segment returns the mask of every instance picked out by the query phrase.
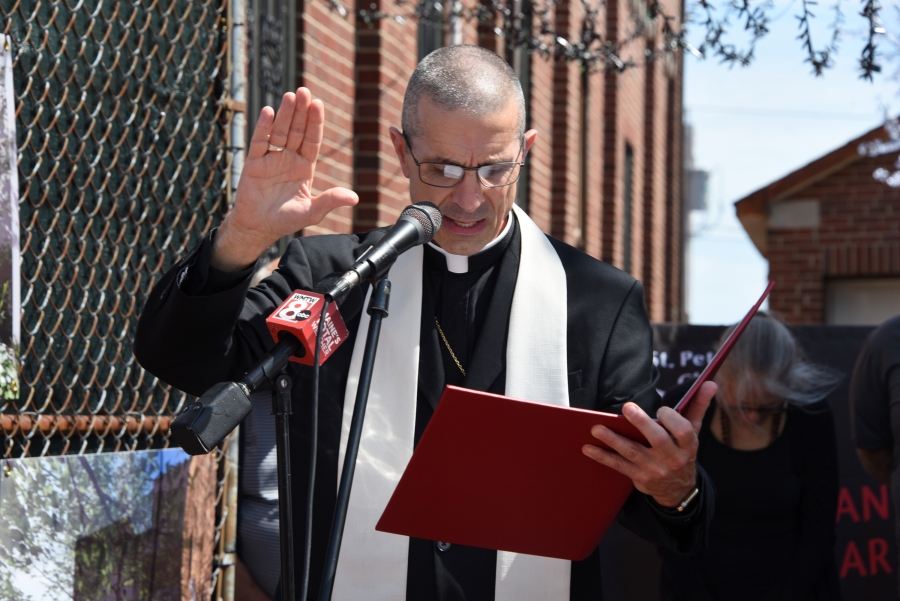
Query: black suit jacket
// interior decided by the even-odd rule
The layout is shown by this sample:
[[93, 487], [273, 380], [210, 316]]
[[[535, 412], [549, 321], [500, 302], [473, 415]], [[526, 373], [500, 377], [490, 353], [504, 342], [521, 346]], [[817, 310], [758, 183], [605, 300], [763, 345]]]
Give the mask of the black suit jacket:
[[[212, 234], [164, 276], [151, 293], [141, 316], [134, 345], [135, 356], [147, 370], [177, 388], [198, 396], [216, 382], [239, 379], [250, 365], [274, 345], [264, 320], [293, 289], [310, 289], [326, 275], [342, 271], [384, 234], [383, 229], [362, 234], [298, 238], [290, 244], [276, 272], [255, 288], [249, 289], [250, 270], [233, 277], [209, 268]], [[567, 354], [570, 406], [618, 413], [625, 401], [633, 400], [649, 411], [659, 399], [655, 389], [658, 374], [652, 362], [652, 335], [640, 283], [630, 276], [550, 237], [567, 275]], [[337, 467], [345, 385], [359, 321], [359, 314], [347, 321], [351, 336], [320, 369], [320, 414], [316, 488], [313, 511], [318, 518], [314, 525], [310, 583], [315, 592], [321, 575], [337, 487]], [[505, 348], [510, 306], [518, 267], [519, 244], [516, 236], [504, 254], [496, 287], [464, 386], [503, 394], [505, 382]], [[618, 520], [645, 539], [682, 553], [695, 551], [704, 539], [712, 508], [712, 488], [699, 469], [703, 494], [686, 515], [672, 516], [643, 494], [634, 492]], [[293, 363], [288, 367], [294, 380], [291, 443], [294, 481], [301, 487], [294, 495], [295, 541], [304, 540], [308, 462], [311, 370]], [[440, 566], [435, 574], [428, 570], [429, 561], [415, 565], [423, 546], [413, 541], [410, 554], [409, 598], [421, 598], [437, 579], [435, 598], [452, 599], [460, 597], [452, 583], [443, 587]], [[599, 553], [573, 565], [571, 599], [600, 599]], [[442, 391], [430, 387], [431, 378], [419, 377], [419, 413], [430, 417]], [[430, 307], [423, 307], [422, 354], [440, 352], [434, 325], [424, 323]], [[455, 561], [486, 562], [494, 555], [473, 553]], [[384, 327], [403, 319], [403, 315], [391, 315]]]

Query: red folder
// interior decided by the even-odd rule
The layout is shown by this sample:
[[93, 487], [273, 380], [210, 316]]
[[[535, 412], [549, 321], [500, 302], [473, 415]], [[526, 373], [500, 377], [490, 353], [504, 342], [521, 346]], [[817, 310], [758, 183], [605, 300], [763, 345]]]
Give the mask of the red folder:
[[[593, 551], [633, 490], [631, 479], [586, 457], [581, 450], [585, 443], [605, 447], [589, 433], [594, 424], [603, 424], [618, 433], [647, 445], [645, 437], [621, 415], [549, 405], [448, 386], [410, 461], [376, 527], [380, 531], [438, 541], [571, 560], [583, 560]], [[770, 283], [762, 297], [745, 317], [676, 408], [682, 412], [704, 381], [711, 379], [774, 284]]]

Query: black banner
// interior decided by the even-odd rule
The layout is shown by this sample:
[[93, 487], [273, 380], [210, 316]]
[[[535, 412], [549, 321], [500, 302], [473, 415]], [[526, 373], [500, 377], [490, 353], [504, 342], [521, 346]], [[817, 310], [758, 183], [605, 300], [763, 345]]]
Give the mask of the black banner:
[[[858, 460], [850, 436], [849, 379], [860, 348], [871, 328], [866, 327], [814, 326], [793, 326], [791, 330], [812, 361], [838, 370], [846, 377], [828, 400], [834, 414], [838, 447], [840, 490], [835, 521], [836, 534], [835, 559], [845, 601], [865, 601], [897, 598], [897, 549], [893, 523], [894, 518], [887, 488], [866, 474]], [[659, 561], [656, 548], [615, 524], [601, 543], [601, 559], [605, 601], [657, 601], [659, 597], [658, 577]], [[654, 324], [654, 359], [661, 373], [659, 387], [661, 392], [699, 374], [711, 358], [724, 327], [665, 324]]]

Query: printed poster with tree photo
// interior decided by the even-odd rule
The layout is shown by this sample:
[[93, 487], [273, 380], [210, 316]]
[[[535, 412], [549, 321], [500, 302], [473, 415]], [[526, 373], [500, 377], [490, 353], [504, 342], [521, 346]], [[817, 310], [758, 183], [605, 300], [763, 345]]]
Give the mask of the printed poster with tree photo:
[[0, 98], [0, 402], [18, 398], [18, 353], [20, 338], [20, 256], [19, 235], [17, 151], [15, 120], [15, 97], [13, 84], [12, 57], [13, 52], [8, 35], [0, 35], [0, 80], [2, 87]]

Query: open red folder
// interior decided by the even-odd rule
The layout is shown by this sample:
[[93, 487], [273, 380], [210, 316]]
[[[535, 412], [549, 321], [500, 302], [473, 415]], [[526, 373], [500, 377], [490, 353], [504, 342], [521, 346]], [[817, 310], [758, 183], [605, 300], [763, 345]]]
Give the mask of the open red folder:
[[[375, 529], [379, 531], [451, 543], [572, 560], [583, 560], [593, 551], [634, 488], [631, 479], [586, 457], [581, 451], [583, 444], [603, 445], [589, 433], [594, 424], [602, 424], [631, 439], [647, 444], [640, 432], [620, 415], [556, 406], [447, 386], [438, 406]], [[773, 286], [773, 282], [719, 350], [676, 409], [683, 413], [702, 383], [712, 378]]]

